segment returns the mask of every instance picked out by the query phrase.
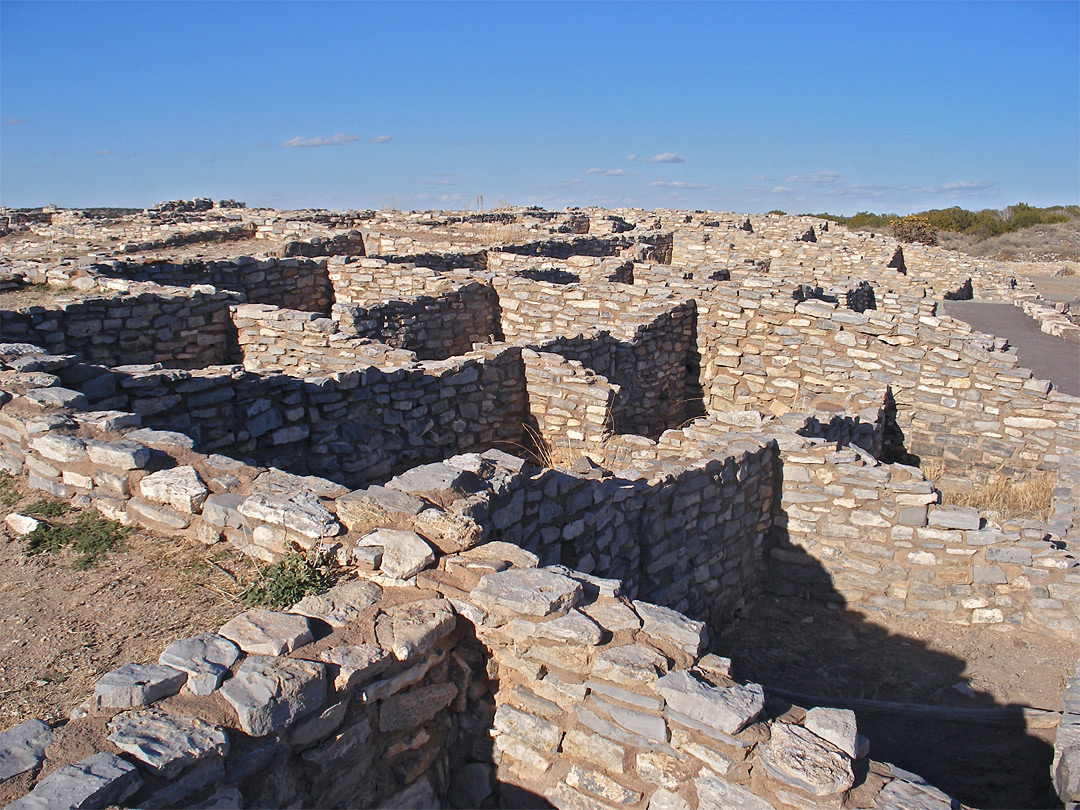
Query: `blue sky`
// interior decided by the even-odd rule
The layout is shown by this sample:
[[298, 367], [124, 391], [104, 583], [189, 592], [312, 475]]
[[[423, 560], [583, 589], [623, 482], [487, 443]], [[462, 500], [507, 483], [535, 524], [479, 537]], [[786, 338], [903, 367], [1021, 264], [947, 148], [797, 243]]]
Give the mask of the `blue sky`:
[[792, 212], [909, 211], [953, 205], [976, 208], [1080, 202], [1080, 2], [671, 3], [25, 2], [0, 1], [0, 205], [147, 206], [165, 199], [211, 196], [282, 208], [457, 208], [513, 204], [669, 207], [759, 212], [777, 208]]

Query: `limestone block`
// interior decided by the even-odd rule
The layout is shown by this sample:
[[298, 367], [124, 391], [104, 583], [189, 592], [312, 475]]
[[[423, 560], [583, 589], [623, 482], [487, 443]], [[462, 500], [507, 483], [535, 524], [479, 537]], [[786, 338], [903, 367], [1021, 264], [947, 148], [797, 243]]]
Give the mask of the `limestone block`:
[[475, 473], [455, 468], [444, 462], [417, 466], [393, 478], [386, 484], [387, 488], [410, 494], [428, 501], [438, 506], [446, 506], [458, 499], [483, 489], [483, 482]]
[[708, 808], [748, 810], [773, 810], [770, 802], [752, 793], [746, 788], [710, 774], [707, 772], [693, 781], [697, 792], [699, 808]]
[[395, 658], [400, 661], [407, 661], [426, 654], [440, 640], [452, 631], [457, 624], [453, 609], [447, 601], [440, 599], [428, 599], [387, 608], [379, 619], [376, 629], [381, 645], [391, 650]]
[[281, 655], [311, 642], [313, 638], [307, 618], [299, 615], [262, 609], [252, 609], [235, 617], [219, 629], [219, 634], [233, 642], [246, 653], [268, 655]]
[[318, 539], [335, 536], [341, 531], [341, 527], [334, 515], [320, 503], [316, 496], [307, 492], [297, 492], [287, 497], [279, 495], [257, 493], [249, 496], [237, 507], [240, 514], [248, 518], [288, 529], [312, 539]]
[[210, 633], [204, 633], [197, 636], [179, 640], [169, 644], [159, 657], [159, 664], [166, 665], [188, 673], [186, 688], [196, 695], [208, 695], [217, 689], [226, 676], [230, 668], [241, 657], [240, 649], [230, 640], [222, 636]]
[[512, 736], [541, 752], [551, 755], [555, 753], [562, 738], [562, 733], [558, 726], [545, 720], [523, 712], [505, 703], [497, 708], [494, 719], [494, 730]]
[[141, 497], [156, 503], [164, 504], [184, 513], [193, 513], [197, 511], [209, 493], [193, 466], [181, 466], [175, 468], [163, 470], [148, 475], [139, 481]]
[[220, 693], [236, 710], [241, 726], [246, 733], [258, 737], [279, 733], [289, 727], [294, 721], [319, 709], [325, 699], [327, 690], [325, 664], [304, 660], [257, 655], [246, 658], [234, 676], [221, 687]]
[[33, 518], [15, 513], [11, 513], [5, 518], [5, 522], [12, 531], [18, 536], [24, 536], [33, 532], [41, 525], [39, 521]]
[[50, 407], [79, 410], [89, 405], [86, 396], [79, 392], [57, 386], [46, 388], [40, 388], [28, 391], [24, 395], [29, 402], [41, 407]]
[[93, 755], [75, 764], [61, 767], [37, 784], [29, 794], [7, 805], [6, 810], [55, 810], [59, 808], [102, 808], [119, 804], [132, 795], [142, 786], [142, 780], [134, 766], [114, 754], [101, 752]]
[[341, 627], [360, 617], [361, 610], [375, 604], [382, 596], [382, 588], [375, 583], [359, 580], [339, 584], [322, 594], [306, 596], [290, 608], [288, 612], [319, 619], [334, 627]]
[[855, 759], [858, 751], [858, 733], [855, 713], [850, 710], [834, 708], [815, 707], [807, 711], [803, 724], [805, 728], [831, 743], [850, 758]]
[[717, 687], [698, 680], [686, 671], [668, 672], [656, 682], [656, 689], [666, 700], [668, 708], [727, 735], [736, 734], [757, 718], [764, 706], [763, 688], [757, 684], [738, 685], [731, 687]]
[[633, 610], [620, 602], [598, 602], [582, 607], [582, 612], [602, 627], [612, 633], [627, 630], [638, 630], [641, 626], [641, 620]]
[[585, 769], [576, 764], [572, 764], [565, 777], [566, 784], [597, 796], [618, 805], [629, 805], [638, 801], [643, 797], [641, 792], [627, 788], [608, 776], [600, 772]]
[[382, 551], [379, 571], [399, 580], [407, 580], [426, 568], [434, 564], [435, 558], [432, 549], [416, 532], [388, 529], [377, 529], [361, 537], [357, 542], [357, 548], [376, 548]]
[[338, 517], [351, 531], [366, 532], [376, 528], [391, 528], [393, 523], [410, 521], [425, 508], [424, 502], [404, 492], [380, 486], [374, 485], [365, 489], [355, 490], [336, 499], [336, 509]]
[[485, 534], [484, 529], [468, 516], [432, 508], [420, 512], [413, 521], [414, 530], [422, 535], [426, 540], [445, 554], [457, 553], [474, 547], [481, 543]]
[[648, 806], [648, 810], [690, 810], [690, 805], [679, 795], [664, 788], [659, 788], [652, 795]]
[[95, 685], [93, 700], [96, 706], [104, 708], [132, 708], [149, 705], [155, 701], [177, 693], [186, 682], [187, 673], [169, 666], [159, 665], [144, 665], [128, 663], [102, 676]]
[[379, 717], [379, 728], [382, 733], [416, 728], [428, 722], [448, 706], [458, 694], [458, 688], [451, 682], [420, 687], [389, 697], [382, 702]]
[[770, 775], [792, 786], [818, 796], [825, 796], [848, 790], [854, 782], [851, 759], [831, 745], [803, 727], [775, 721], [771, 727], [771, 736], [769, 741], [759, 748], [759, 760]]
[[29, 447], [43, 457], [52, 461], [67, 463], [86, 461], [88, 457], [84, 440], [76, 437], [49, 434], [29, 440]]
[[592, 673], [597, 678], [633, 686], [639, 686], [655, 682], [661, 674], [667, 671], [667, 659], [651, 648], [639, 643], [606, 648], [597, 656]]
[[565, 615], [543, 622], [531, 622], [516, 617], [506, 627], [506, 632], [516, 639], [526, 639], [537, 638], [577, 645], [594, 646], [599, 645], [605, 634], [599, 625], [578, 610], [572, 610]]
[[86, 448], [90, 461], [96, 464], [124, 470], [141, 469], [146, 467], [150, 459], [150, 450], [142, 445], [132, 441], [107, 442], [90, 439], [86, 441]]
[[152, 771], [168, 779], [173, 779], [184, 770], [202, 759], [212, 756], [223, 757], [228, 753], [229, 743], [224, 731], [198, 718], [173, 715], [152, 708], [140, 711], [120, 713], [107, 724], [111, 733], [107, 738], [119, 748], [142, 762]]
[[633, 606], [643, 622], [642, 630], [653, 637], [668, 641], [689, 654], [696, 657], [709, 640], [705, 623], [692, 620], [680, 613], [669, 608], [635, 600]]
[[510, 569], [485, 575], [469, 597], [485, 610], [495, 610], [541, 618], [566, 612], [581, 602], [584, 593], [581, 584], [569, 577], [543, 569]]
[[974, 531], [980, 529], [980, 518], [978, 510], [970, 507], [950, 506], [940, 506], [929, 510], [928, 517], [928, 524], [931, 528], [970, 530]]
[[394, 660], [388, 651], [374, 645], [360, 644], [362, 645], [342, 645], [322, 651], [319, 655], [320, 660], [335, 665], [337, 669], [334, 684], [335, 690], [341, 692], [350, 690], [369, 681], [387, 668]]
[[0, 734], [0, 782], [18, 774], [37, 768], [44, 760], [46, 747], [52, 743], [55, 738], [54, 731], [40, 719], [31, 719], [17, 725]]

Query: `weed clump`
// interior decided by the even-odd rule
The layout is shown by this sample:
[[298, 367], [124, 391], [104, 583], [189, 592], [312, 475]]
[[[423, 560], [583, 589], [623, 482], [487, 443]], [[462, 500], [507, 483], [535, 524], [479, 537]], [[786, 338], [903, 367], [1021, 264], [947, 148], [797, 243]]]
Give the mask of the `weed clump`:
[[917, 243], [933, 246], [938, 244], [937, 230], [927, 217], [916, 215], [911, 215], [892, 220], [891, 224], [894, 236], [902, 242]]
[[298, 547], [283, 556], [281, 560], [259, 571], [256, 579], [240, 593], [239, 600], [249, 606], [276, 609], [290, 606], [306, 596], [320, 593], [330, 588], [340, 575], [336, 561], [329, 553], [313, 549], [305, 553]]
[[[43, 523], [26, 536], [26, 553], [30, 555], [58, 551], [68, 546], [80, 554], [74, 565], [75, 570], [84, 570], [92, 566], [109, 551], [120, 548], [133, 529], [104, 518], [95, 509], [79, 513], [70, 523]], [[55, 511], [51, 507], [46, 511]]]
[[12, 507], [19, 501], [21, 496], [18, 488], [16, 484], [16, 478], [10, 472], [4, 471], [0, 471], [0, 505], [7, 507]]

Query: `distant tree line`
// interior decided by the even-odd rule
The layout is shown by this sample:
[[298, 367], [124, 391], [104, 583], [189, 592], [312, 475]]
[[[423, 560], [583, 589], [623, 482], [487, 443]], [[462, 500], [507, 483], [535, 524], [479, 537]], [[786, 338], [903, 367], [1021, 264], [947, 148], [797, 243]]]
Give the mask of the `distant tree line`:
[[[1018, 203], [1002, 210], [986, 209], [977, 212], [964, 209], [957, 206], [943, 209], [933, 209], [910, 215], [926, 221], [936, 231], [945, 231], [966, 234], [982, 239], [1020, 230], [1037, 225], [1065, 222], [1080, 217], [1080, 205], [1053, 206], [1042, 208], [1022, 203]], [[877, 214], [863, 211], [849, 217], [833, 215], [825, 213], [813, 215], [854, 229], [885, 229], [910, 218], [892, 214]]]

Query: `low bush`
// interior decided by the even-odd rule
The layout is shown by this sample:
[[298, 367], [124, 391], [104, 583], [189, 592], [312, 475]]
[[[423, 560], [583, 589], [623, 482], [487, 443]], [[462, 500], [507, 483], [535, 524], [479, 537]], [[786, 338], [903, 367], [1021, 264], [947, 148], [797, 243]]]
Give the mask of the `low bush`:
[[26, 553], [32, 555], [48, 552], [54, 552], [69, 547], [80, 554], [74, 565], [76, 570], [83, 570], [93, 565], [109, 551], [119, 549], [133, 529], [104, 518], [95, 510], [80, 512], [71, 522], [59, 523], [44, 522], [26, 537]]
[[296, 547], [277, 562], [259, 570], [255, 580], [240, 593], [239, 600], [249, 606], [276, 609], [290, 606], [306, 596], [324, 592], [332, 586], [340, 575], [335, 559], [327, 553], [313, 549], [307, 552]]
[[926, 217], [915, 215], [910, 215], [901, 218], [892, 220], [891, 225], [894, 237], [903, 242], [918, 243], [933, 246], [938, 244], [937, 230]]

